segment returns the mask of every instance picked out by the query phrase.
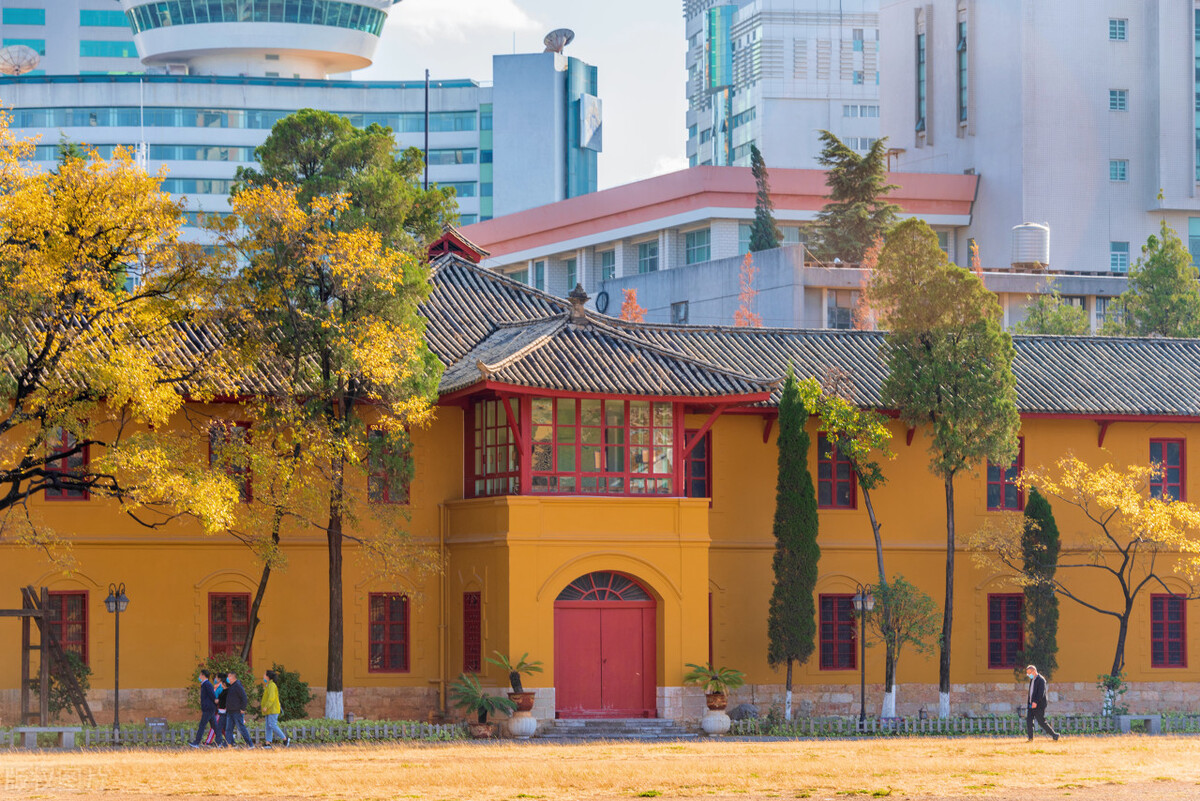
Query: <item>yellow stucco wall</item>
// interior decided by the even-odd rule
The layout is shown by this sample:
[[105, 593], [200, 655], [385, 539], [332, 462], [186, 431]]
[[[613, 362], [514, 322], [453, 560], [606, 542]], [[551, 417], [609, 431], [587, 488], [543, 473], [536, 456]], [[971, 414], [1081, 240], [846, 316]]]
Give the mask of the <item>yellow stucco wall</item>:
[[[713, 426], [713, 502], [668, 498], [463, 498], [463, 414], [456, 407], [441, 407], [432, 428], [413, 433], [416, 464], [409, 531], [434, 548], [444, 538], [447, 557], [445, 574], [384, 585], [346, 546], [346, 687], [436, 687], [442, 673], [452, 678], [462, 669], [462, 592], [481, 591], [483, 599], [483, 648], [542, 660], [547, 670], [527, 683], [535, 688], [554, 685], [553, 600], [572, 579], [597, 569], [628, 573], [646, 585], [658, 602], [658, 684], [677, 686], [685, 663], [708, 658], [708, 594], [712, 596], [714, 661], [746, 670], [752, 683], [778, 684], [783, 674], [766, 666], [766, 610], [770, 591], [776, 452], [774, 428], [764, 444], [764, 419], [752, 414], [725, 414]], [[122, 619], [122, 687], [180, 687], [207, 645], [206, 596], [210, 591], [253, 591], [260, 570], [249, 550], [226, 535], [207, 537], [185, 522], [155, 532], [139, 527], [106, 502], [34, 502], [32, 506], [52, 528], [73, 538], [79, 571], [70, 578], [53, 574], [41, 553], [11, 545], [0, 546], [0, 607], [19, 606], [18, 587], [27, 584], [89, 591], [89, 647], [95, 688], [111, 686], [112, 618], [102, 607], [109, 581], [125, 581], [132, 604]], [[908, 446], [902, 426], [893, 423], [897, 461], [887, 466], [888, 484], [873, 495], [883, 530], [888, 574], [902, 574], [942, 603], [944, 575], [945, 522], [943, 484], [927, 470], [927, 444], [920, 432]], [[325, 542], [319, 531], [286, 536], [287, 568], [273, 575], [254, 649], [255, 666], [281, 661], [318, 687], [324, 682], [327, 615]], [[1097, 446], [1098, 425], [1090, 420], [1028, 419], [1024, 427], [1026, 465], [1049, 464], [1069, 450], [1089, 462], [1147, 463], [1150, 437], [1189, 437], [1194, 425], [1117, 422], [1108, 428], [1104, 451]], [[1000, 573], [980, 570], [964, 551], [957, 556], [954, 661], [955, 683], [1010, 681], [1012, 672], [986, 668], [986, 593], [1014, 589]], [[872, 537], [861, 499], [855, 511], [821, 511], [820, 592], [850, 592], [856, 581], [874, 582], [876, 575]], [[412, 595], [412, 669], [406, 674], [369, 673], [366, 666], [367, 593], [399, 590]], [[1116, 623], [1062, 600], [1058, 681], [1091, 681], [1111, 664]], [[1132, 681], [1196, 680], [1199, 670], [1149, 668], [1149, 596], [1140, 597], [1129, 637], [1128, 672]], [[958, 529], [961, 536], [986, 521], [984, 476], [963, 475], [956, 483]], [[19, 624], [0, 618], [0, 690], [16, 689], [19, 675]], [[936, 683], [937, 661], [908, 653], [901, 661], [899, 681]], [[798, 684], [855, 683], [858, 675], [818, 670], [816, 657], [796, 673]], [[1055, 512], [1065, 543], [1086, 529], [1081, 516], [1056, 503]], [[505, 677], [485, 663], [488, 684], [501, 685]], [[1189, 474], [1187, 496], [1200, 499], [1200, 487]], [[1113, 593], [1097, 585], [1096, 597], [1111, 603]], [[688, 415], [687, 427], [699, 427], [706, 416]], [[815, 474], [815, 446], [809, 457]], [[1192, 652], [1187, 664], [1200, 665]]]

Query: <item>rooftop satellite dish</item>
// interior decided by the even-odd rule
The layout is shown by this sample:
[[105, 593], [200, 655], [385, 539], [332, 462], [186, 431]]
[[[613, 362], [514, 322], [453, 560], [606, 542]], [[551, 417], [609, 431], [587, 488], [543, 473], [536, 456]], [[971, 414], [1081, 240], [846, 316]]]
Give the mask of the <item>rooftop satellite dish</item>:
[[32, 71], [38, 66], [40, 59], [39, 53], [27, 45], [12, 45], [0, 48], [0, 74], [18, 76]]
[[561, 28], [552, 31], [544, 37], [545, 52], [561, 53], [564, 47], [573, 41], [575, 34], [571, 29]]

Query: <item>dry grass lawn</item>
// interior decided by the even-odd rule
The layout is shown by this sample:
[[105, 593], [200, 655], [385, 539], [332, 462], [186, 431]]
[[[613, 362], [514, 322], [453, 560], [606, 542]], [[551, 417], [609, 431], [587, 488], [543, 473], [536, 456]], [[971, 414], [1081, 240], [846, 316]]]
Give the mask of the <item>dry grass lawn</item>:
[[0, 752], [0, 798], [94, 797], [149, 800], [195, 796], [208, 798], [449, 799], [628, 799], [632, 798], [697, 799], [809, 798], [842, 801], [855, 798], [1024, 800], [1071, 798], [1163, 801], [1200, 798], [1200, 738], [1127, 736], [1026, 742], [1022, 739], [913, 739], [866, 741], [753, 742], [730, 740], [652, 744], [606, 743], [549, 746], [535, 743], [385, 745], [226, 751], [140, 750], [121, 752]]

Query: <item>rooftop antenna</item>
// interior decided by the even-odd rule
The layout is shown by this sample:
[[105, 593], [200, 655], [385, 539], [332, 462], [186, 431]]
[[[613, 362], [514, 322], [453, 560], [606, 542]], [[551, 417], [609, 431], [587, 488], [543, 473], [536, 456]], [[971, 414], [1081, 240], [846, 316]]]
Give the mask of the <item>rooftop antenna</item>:
[[572, 30], [565, 28], [560, 28], [552, 31], [546, 35], [543, 41], [545, 46], [545, 52], [552, 52], [561, 54], [564, 47], [572, 42], [575, 36]]
[[40, 62], [40, 56], [37, 51], [26, 45], [11, 45], [0, 48], [0, 74], [17, 76], [28, 73], [35, 69]]

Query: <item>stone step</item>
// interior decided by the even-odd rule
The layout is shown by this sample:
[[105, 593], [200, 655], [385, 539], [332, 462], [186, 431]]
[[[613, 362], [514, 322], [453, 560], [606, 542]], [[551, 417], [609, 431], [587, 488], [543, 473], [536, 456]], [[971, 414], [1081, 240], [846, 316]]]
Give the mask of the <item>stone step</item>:
[[697, 737], [696, 732], [677, 720], [644, 718], [629, 718], [627, 719], [558, 719], [550, 722], [537, 736], [547, 739], [605, 739], [668, 740]]

